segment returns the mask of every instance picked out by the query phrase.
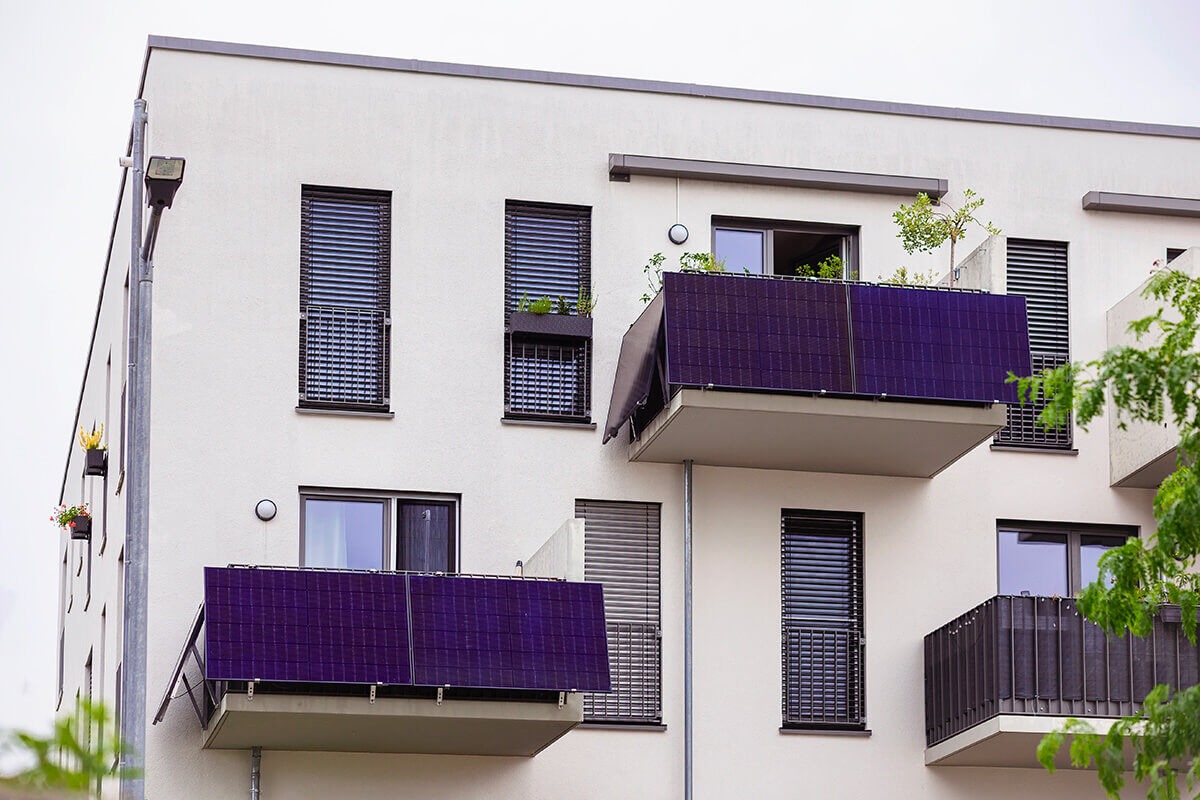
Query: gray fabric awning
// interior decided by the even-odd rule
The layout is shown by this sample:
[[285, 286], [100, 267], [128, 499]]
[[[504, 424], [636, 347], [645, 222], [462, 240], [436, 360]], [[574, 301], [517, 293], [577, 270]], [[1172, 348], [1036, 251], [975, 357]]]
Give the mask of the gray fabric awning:
[[665, 304], [664, 293], [660, 291], [625, 334], [622, 340], [605, 429], [603, 444], [616, 437], [625, 422], [631, 417], [637, 407], [646, 401], [652, 384], [658, 340], [661, 334]]

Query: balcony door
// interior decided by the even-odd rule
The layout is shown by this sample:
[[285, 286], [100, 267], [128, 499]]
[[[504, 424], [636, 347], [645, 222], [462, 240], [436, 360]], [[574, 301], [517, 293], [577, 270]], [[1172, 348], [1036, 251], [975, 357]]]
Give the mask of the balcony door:
[[1099, 559], [1104, 553], [1122, 544], [1137, 532], [1127, 528], [1107, 528], [1095, 526], [1077, 526], [1049, 523], [1019, 523], [1003, 521], [998, 526], [998, 574], [999, 594], [1051, 597], [1075, 597], [1085, 586], [1099, 579]]
[[399, 570], [426, 572], [451, 572], [454, 561], [454, 510], [452, 504], [445, 502], [425, 502], [397, 500], [397, 553], [395, 562]]
[[450, 498], [432, 498], [370, 493], [350, 495], [314, 491], [301, 496], [301, 562], [303, 566], [339, 569], [396, 570], [422, 572], [456, 572], [457, 500]]

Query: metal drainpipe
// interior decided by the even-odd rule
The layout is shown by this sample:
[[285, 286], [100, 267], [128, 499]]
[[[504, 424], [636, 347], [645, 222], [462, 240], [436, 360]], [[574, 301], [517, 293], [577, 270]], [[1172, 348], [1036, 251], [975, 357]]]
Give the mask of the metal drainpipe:
[[693, 648], [692, 625], [692, 529], [693, 495], [692, 461], [686, 459], [683, 463], [684, 469], [684, 766], [685, 800], [692, 800], [693, 796]]
[[251, 800], [260, 800], [261, 764], [261, 747], [256, 746], [251, 748], [251, 772], [250, 795]]
[[[148, 406], [149, 398], [141, 393], [142, 383], [149, 375], [148, 335], [143, 349], [144, 315], [148, 316], [148, 296], [142, 297], [143, 262], [142, 257], [144, 146], [147, 111], [146, 100], [135, 99], [130, 152], [133, 161], [131, 190], [130, 308], [127, 376], [131, 447], [127, 449], [128, 482], [125, 541], [125, 584], [123, 588], [122, 705], [120, 712], [120, 735], [125, 748], [121, 756], [120, 800], [144, 800], [144, 760], [146, 732], [146, 640], [147, 544], [147, 479], [148, 453], [144, 436], [149, 430], [139, 425]], [[145, 373], [139, 370], [140, 357], [145, 359]]]

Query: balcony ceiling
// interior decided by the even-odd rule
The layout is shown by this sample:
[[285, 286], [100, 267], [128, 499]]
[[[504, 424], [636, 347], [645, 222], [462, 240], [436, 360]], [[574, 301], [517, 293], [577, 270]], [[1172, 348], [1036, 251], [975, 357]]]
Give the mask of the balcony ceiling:
[[688, 459], [703, 465], [930, 478], [989, 438], [1007, 422], [1004, 405], [973, 406], [692, 389], [681, 389], [630, 446], [629, 461], [677, 463]]

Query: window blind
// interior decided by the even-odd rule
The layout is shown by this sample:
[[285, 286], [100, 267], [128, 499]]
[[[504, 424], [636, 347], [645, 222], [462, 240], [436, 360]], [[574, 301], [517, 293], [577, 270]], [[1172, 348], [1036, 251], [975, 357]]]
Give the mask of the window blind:
[[863, 674], [863, 551], [861, 514], [784, 510], [781, 525], [782, 668], [783, 674], [782, 710], [785, 727], [861, 727], [866, 722]]
[[301, 260], [300, 281], [299, 395], [301, 406], [379, 409], [389, 406], [390, 315], [390, 193], [306, 187], [301, 192]]
[[662, 720], [660, 569], [660, 504], [587, 500], [576, 500], [576, 517], [585, 519], [585, 581], [603, 583], [612, 690], [609, 694], [585, 694], [584, 699], [584, 719], [609, 722], [656, 724]]
[[[546, 296], [556, 303], [561, 298], [574, 310], [582, 292], [591, 293], [590, 254], [590, 208], [510, 201], [506, 203], [505, 226], [505, 324], [524, 300], [532, 303]], [[506, 417], [578, 421], [590, 421], [591, 379], [591, 339], [543, 334], [515, 333], [508, 329], [505, 336], [505, 372], [504, 399]]]
[[[1068, 267], [1067, 243], [1025, 239], [1007, 239], [1007, 293], [1026, 297], [1032, 368], [1035, 373], [1060, 366], [1069, 361]], [[1060, 428], [1045, 431], [1036, 420], [1046, 404], [1040, 402], [1008, 405], [1007, 425], [995, 437], [996, 443], [1055, 449], [1071, 448], [1072, 443], [1071, 421]]]

